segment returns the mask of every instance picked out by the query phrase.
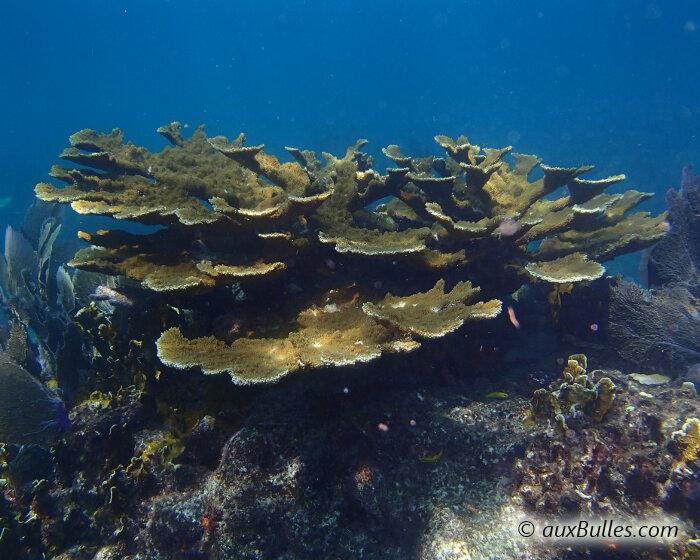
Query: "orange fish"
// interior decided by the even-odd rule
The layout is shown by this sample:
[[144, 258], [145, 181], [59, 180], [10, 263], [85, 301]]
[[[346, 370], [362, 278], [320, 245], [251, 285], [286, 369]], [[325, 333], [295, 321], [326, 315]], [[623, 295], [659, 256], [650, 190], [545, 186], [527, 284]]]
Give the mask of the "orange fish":
[[520, 324], [516, 317], [515, 312], [512, 306], [508, 306], [507, 309], [508, 316], [511, 323], [515, 328], [520, 328]]

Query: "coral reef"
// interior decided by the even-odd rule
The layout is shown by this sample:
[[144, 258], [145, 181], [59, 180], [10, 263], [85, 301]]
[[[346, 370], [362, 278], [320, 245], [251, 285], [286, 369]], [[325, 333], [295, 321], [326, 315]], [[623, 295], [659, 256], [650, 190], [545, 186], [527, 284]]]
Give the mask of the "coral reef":
[[[97, 558], [157, 559], [216, 558], [247, 559], [321, 557], [442, 560], [446, 558], [591, 558], [586, 547], [560, 548], [517, 536], [519, 519], [595, 513], [617, 517], [647, 515], [684, 528], [674, 548], [654, 549], [654, 556], [633, 549], [634, 558], [692, 558], [698, 494], [697, 418], [700, 413], [698, 397], [684, 392], [678, 380], [647, 386], [616, 370], [599, 370], [617, 386], [616, 399], [600, 421], [588, 413], [567, 417], [568, 431], [558, 430], [552, 416], [541, 415], [533, 426], [520, 421], [530, 406], [524, 388], [548, 381], [549, 371], [498, 379], [507, 399], [474, 398], [475, 391], [462, 380], [426, 383], [422, 370], [435, 358], [418, 359], [416, 367], [407, 371], [399, 359], [371, 362], [364, 369], [339, 368], [336, 375], [319, 383], [311, 375], [266, 388], [235, 425], [225, 426], [220, 420], [204, 414], [180, 430], [157, 419], [149, 396], [132, 388], [113, 395], [95, 394], [73, 410], [74, 426], [48, 458], [33, 450], [23, 455], [7, 445], [0, 455], [0, 482], [5, 490], [0, 512], [7, 533], [0, 543], [0, 554], [82, 560]], [[566, 376], [582, 382], [582, 357], [566, 363]], [[8, 476], [21, 469], [25, 476]]]
[[[623, 194], [607, 194], [606, 189], [624, 179], [623, 174], [594, 181], [579, 178], [593, 167], [563, 168], [546, 166], [534, 155], [511, 154], [511, 149], [481, 149], [464, 138], [435, 137], [447, 157], [407, 157], [396, 145], [385, 148], [382, 153], [397, 166], [382, 176], [372, 168], [373, 158], [360, 151], [367, 142], [360, 140], [341, 158], [325, 153], [323, 166], [313, 152], [287, 148], [294, 161], [283, 163], [259, 146], [246, 146], [243, 134], [230, 143], [225, 137], [207, 138], [202, 126], [185, 140], [177, 122], [158, 130], [172, 144], [157, 154], [127, 142], [119, 130], [103, 135], [87, 129], [74, 134], [61, 157], [83, 168], [53, 167], [52, 176], [68, 184], [61, 188], [42, 182], [35, 187], [37, 197], [47, 202], [69, 203], [77, 213], [102, 215], [162, 228], [142, 235], [116, 230], [79, 234], [92, 246], [79, 250], [70, 265], [84, 270], [127, 277], [155, 296], [165, 320], [143, 326], [146, 345], [158, 339], [157, 350], [162, 364], [181, 369], [199, 368], [206, 373], [228, 372], [236, 383], [267, 382], [301, 369], [366, 362], [384, 354], [414, 350], [425, 339], [444, 336], [468, 321], [491, 318], [500, 313], [500, 300], [473, 301], [478, 289], [462, 281], [468, 277], [489, 298], [501, 298], [525, 281], [566, 284], [599, 278], [606, 269], [598, 262], [651, 245], [665, 234], [665, 215], [653, 217], [644, 212], [628, 213], [650, 194], [630, 190]], [[534, 181], [529, 178], [536, 170], [543, 175]], [[564, 186], [569, 192], [554, 199]]]
[[699, 409], [696, 393], [688, 391], [682, 383], [657, 380], [656, 385], [641, 384], [634, 380], [646, 376], [626, 375], [610, 369], [604, 373], [617, 385], [616, 399], [601, 422], [583, 413], [562, 432], [554, 421], [544, 431], [537, 428], [524, 456], [515, 461], [515, 483], [514, 502], [521, 504], [529, 511], [527, 518], [564, 519], [611, 518], [617, 520], [652, 519], [657, 523], [679, 528], [688, 534], [670, 546], [638, 546], [619, 551], [619, 543], [597, 551], [578, 549], [569, 556], [562, 553], [562, 557], [582, 558], [597, 552], [603, 557], [618, 553], [624, 558], [691, 558], [696, 556], [700, 478], [698, 474], [696, 421], [694, 417]]
[[[699, 408], [696, 394], [686, 391], [680, 382], [671, 382], [658, 376], [652, 378], [636, 374], [626, 375], [614, 370], [605, 370], [606, 377], [616, 388], [614, 401], [605, 400], [606, 415], [601, 419], [595, 408], [589, 408], [590, 414], [581, 413], [566, 418], [566, 429], [562, 429], [561, 418], [536, 413], [535, 418], [547, 418], [547, 429], [537, 432], [525, 456], [516, 461], [516, 495], [524, 504], [543, 515], [599, 515], [619, 517], [628, 516], [657, 516], [660, 520], [663, 514], [679, 513], [691, 524], [697, 523], [698, 454], [698, 421], [694, 416]], [[574, 361], [570, 359], [567, 368], [571, 375], [585, 376], [580, 359]], [[542, 395], [539, 389], [532, 398], [531, 411], [541, 410]]]
[[[122, 133], [77, 132], [63, 156], [77, 167], [54, 167], [52, 175], [68, 186], [37, 185], [38, 201], [21, 229], [8, 228], [0, 273], [2, 307], [13, 319], [1, 338], [12, 369], [0, 371], [12, 394], [25, 391], [44, 405], [1, 434], [0, 455], [0, 556], [71, 559], [337, 557], [441, 559], [470, 557], [579, 558], [587, 554], [544, 547], [516, 535], [517, 519], [532, 513], [652, 513], [689, 523], [683, 539], [692, 537], [697, 508], [698, 400], [693, 383], [592, 368], [584, 354], [571, 354], [557, 380], [554, 352], [573, 352], [542, 325], [570, 320], [569, 300], [589, 289], [601, 290], [605, 259], [655, 243], [667, 233], [665, 217], [631, 212], [648, 194], [605, 192], [625, 177], [581, 180], [590, 167], [558, 168], [541, 165], [539, 158], [473, 146], [464, 138], [436, 137], [446, 157], [408, 157], [395, 145], [382, 151], [396, 166], [380, 176], [360, 141], [340, 157], [287, 148], [293, 161], [283, 162], [239, 138], [207, 138], [202, 127], [186, 140], [176, 122], [158, 130], [172, 145], [157, 154], [125, 142]], [[57, 254], [60, 213], [55, 203], [69, 203], [78, 213], [100, 215], [152, 227], [78, 233], [84, 245], [66, 266]], [[56, 413], [66, 413], [51, 390], [60, 387], [73, 425], [56, 442]], [[4, 393], [2, 421], [22, 408], [23, 401]], [[333, 376], [288, 374], [333, 366]], [[691, 344], [675, 335], [668, 344]], [[687, 276], [673, 286], [690, 286]]]
[[[301, 313], [295, 322], [302, 328], [291, 333], [284, 339], [239, 338], [229, 346], [214, 337], [189, 340], [183, 337], [177, 328], [168, 329], [157, 341], [158, 355], [162, 363], [181, 369], [197, 366], [205, 373], [218, 373], [226, 370], [235, 382], [241, 384], [270, 381], [304, 367], [319, 367], [325, 365], [350, 365], [373, 360], [385, 352], [402, 352], [415, 350], [421, 345], [412, 339], [411, 335], [427, 338], [440, 337], [460, 327], [465, 320], [495, 317], [500, 311], [500, 301], [481, 302], [467, 306], [463, 302], [473, 299], [479, 291], [467, 283], [459, 283], [447, 294], [443, 293], [444, 283], [441, 279], [429, 292], [399, 298], [389, 294], [376, 304], [365, 303], [360, 310], [352, 301], [341, 304], [329, 304], [321, 308], [314, 307]], [[396, 339], [394, 332], [404, 334], [402, 338]]]

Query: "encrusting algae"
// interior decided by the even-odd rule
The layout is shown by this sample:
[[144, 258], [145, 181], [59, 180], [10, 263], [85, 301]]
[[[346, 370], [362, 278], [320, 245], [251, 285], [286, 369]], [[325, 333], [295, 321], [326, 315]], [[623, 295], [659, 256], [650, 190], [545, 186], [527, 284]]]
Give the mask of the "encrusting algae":
[[[74, 134], [62, 157], [78, 167], [54, 166], [51, 175], [68, 186], [39, 183], [35, 192], [40, 200], [70, 204], [75, 211], [162, 227], [159, 231], [139, 235], [118, 230], [79, 234], [90, 246], [79, 250], [69, 265], [86, 270], [126, 278], [136, 283], [163, 309], [164, 324], [144, 324], [143, 346], [156, 342], [160, 362], [177, 369], [199, 369], [206, 373], [228, 372], [236, 384], [269, 382], [301, 369], [357, 364], [418, 348], [423, 340], [447, 336], [467, 322], [494, 318], [501, 312], [501, 298], [525, 282], [542, 282], [562, 286], [594, 280], [606, 272], [600, 262], [651, 245], [665, 234], [665, 216], [629, 212], [650, 194], [633, 191], [611, 195], [604, 191], [624, 179], [623, 174], [595, 181], [579, 178], [593, 166], [567, 168], [546, 166], [535, 156], [511, 153], [511, 148], [481, 149], [464, 138], [435, 137], [446, 157], [408, 157], [396, 145], [385, 148], [382, 153], [396, 165], [382, 175], [372, 168], [373, 157], [361, 151], [367, 141], [360, 140], [340, 158], [324, 152], [322, 165], [313, 152], [287, 148], [294, 161], [282, 163], [262, 146], [246, 146], [244, 134], [230, 142], [223, 136], [208, 138], [201, 126], [186, 140], [177, 121], [157, 130], [172, 144], [156, 154], [127, 142], [119, 129], [103, 135], [87, 129]], [[245, 327], [221, 328], [221, 317], [234, 312], [246, 317]], [[549, 196], [566, 186], [569, 192], [551, 200]], [[537, 169], [543, 174], [538, 180], [528, 178]]]

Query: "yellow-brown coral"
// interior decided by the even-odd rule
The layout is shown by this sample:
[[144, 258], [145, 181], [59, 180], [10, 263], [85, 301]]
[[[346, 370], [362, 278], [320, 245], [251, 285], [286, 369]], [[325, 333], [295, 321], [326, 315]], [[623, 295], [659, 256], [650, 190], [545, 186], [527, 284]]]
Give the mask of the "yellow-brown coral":
[[376, 303], [366, 302], [362, 308], [365, 313], [403, 332], [425, 338], [438, 338], [456, 330], [466, 321], [473, 319], [494, 318], [501, 312], [501, 303], [498, 299], [487, 302], [478, 302], [473, 305], [465, 305], [475, 298], [480, 289], [472, 287], [470, 282], [460, 282], [448, 293], [444, 295], [444, 280], [439, 280], [433, 288], [426, 292], [400, 297], [389, 294], [381, 301]]
[[184, 337], [176, 327], [163, 332], [157, 343], [158, 355], [164, 364], [180, 369], [197, 368], [208, 374], [227, 372], [236, 384], [271, 382], [291, 372], [310, 367], [349, 365], [379, 358], [383, 352], [409, 351], [418, 348], [419, 344], [409, 340], [394, 340], [390, 331], [378, 324], [362, 312], [353, 302], [340, 306], [335, 304], [321, 308], [314, 307], [301, 313], [296, 320], [296, 329], [281, 338], [238, 338], [230, 346], [212, 336], [190, 340]]
[[672, 433], [671, 438], [672, 443], [675, 444], [675, 455], [683, 462], [688, 462], [698, 459], [700, 451], [700, 419], [696, 418], [688, 418], [681, 429]]
[[529, 424], [538, 417], [548, 417], [554, 421], [556, 426], [561, 430], [567, 430], [567, 418], [574, 417], [579, 414], [586, 414], [595, 422], [601, 422], [611, 407], [615, 399], [616, 386], [609, 377], [601, 377], [597, 371], [587, 373], [587, 357], [582, 354], [576, 354], [569, 357], [562, 373], [563, 381], [559, 380], [552, 382], [548, 388], [540, 388], [534, 392], [531, 402], [531, 411], [524, 421]]
[[[489, 298], [512, 292], [524, 280], [561, 284], [595, 280], [606, 271], [598, 261], [650, 245], [665, 233], [658, 226], [665, 218], [628, 212], [649, 195], [635, 191], [609, 195], [605, 189], [625, 178], [621, 175], [593, 181], [579, 178], [593, 167], [550, 167], [535, 156], [511, 153], [511, 148], [482, 149], [465, 138], [435, 137], [446, 157], [409, 157], [396, 145], [382, 151], [396, 166], [383, 175], [372, 168], [373, 158], [361, 151], [367, 141], [360, 140], [341, 157], [323, 153], [324, 165], [313, 152], [286, 148], [295, 161], [283, 163], [264, 151], [264, 145], [246, 146], [243, 133], [230, 143], [223, 135], [208, 139], [202, 126], [186, 140], [177, 121], [157, 130], [172, 144], [157, 154], [127, 142], [119, 130], [103, 135], [87, 129], [74, 134], [61, 157], [79, 166], [72, 169], [54, 165], [51, 176], [69, 184], [62, 188], [44, 182], [36, 186], [36, 195], [43, 200], [70, 204], [78, 212], [162, 226], [162, 230], [138, 235], [115, 230], [80, 235], [90, 246], [80, 250], [70, 264], [86, 270], [125, 276], [159, 297], [159, 303], [173, 310], [143, 344], [157, 340], [160, 361], [177, 368], [199, 368], [208, 373], [227, 371], [237, 383], [269, 381], [301, 368], [365, 362], [386, 353], [411, 350], [421, 344], [415, 339], [447, 336], [466, 321], [496, 317], [501, 301], [471, 302], [477, 291], [467, 279], [479, 285]], [[239, 313], [246, 316], [221, 334], [219, 313]], [[322, 301], [323, 293], [341, 290], [357, 293], [331, 304]], [[553, 200], [547, 196], [566, 186], [569, 193]], [[259, 322], [241, 335], [240, 322]], [[538, 166], [543, 176], [533, 181], [528, 177]], [[234, 286], [241, 300], [233, 300], [228, 286]], [[581, 384], [582, 395], [594, 388]]]
[[[458, 328], [466, 320], [495, 317], [500, 310], [501, 301], [480, 302], [467, 306], [462, 302], [472, 300], [479, 291], [470, 285], [459, 283], [451, 292], [443, 293], [444, 284], [440, 280], [434, 288], [427, 292], [399, 298], [390, 295], [377, 304], [366, 302], [362, 305], [356, 297], [344, 302], [312, 307], [300, 313], [286, 336], [274, 338], [239, 338], [229, 345], [212, 336], [189, 340], [178, 329], [172, 328], [164, 332], [157, 341], [158, 355], [164, 364], [181, 369], [197, 368], [208, 374], [227, 372], [236, 384], [271, 382], [289, 373], [306, 368], [351, 365], [377, 359], [384, 353], [408, 352], [417, 349], [421, 343], [412, 337], [432, 338], [444, 335]], [[387, 313], [388, 307], [396, 313]]]

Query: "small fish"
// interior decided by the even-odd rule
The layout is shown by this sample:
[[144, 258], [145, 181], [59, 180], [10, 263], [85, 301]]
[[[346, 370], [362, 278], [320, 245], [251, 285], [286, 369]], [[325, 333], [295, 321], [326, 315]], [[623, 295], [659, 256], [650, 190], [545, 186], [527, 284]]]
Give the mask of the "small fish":
[[10, 197], [4, 197], [0, 198], [0, 208], [2, 208], [9, 205], [12, 201], [12, 198]]
[[496, 392], [491, 392], [485, 395], [486, 400], [487, 399], [505, 399], [509, 398], [509, 394], [505, 392], [495, 391]]
[[107, 286], [100, 285], [96, 287], [94, 293], [89, 296], [91, 300], [100, 301], [106, 301], [113, 305], [125, 307], [130, 307], [134, 305], [134, 301], [129, 298], [125, 295]]
[[70, 423], [63, 402], [28, 372], [20, 366], [0, 356], [0, 441], [7, 443], [49, 446], [70, 429]]
[[511, 323], [515, 328], [520, 328], [520, 324], [516, 317], [515, 312], [512, 306], [508, 306], [507, 309], [508, 316]]
[[434, 455], [427, 456], [423, 456], [419, 457], [419, 461], [427, 463], [432, 463], [436, 462], [443, 456], [444, 448], [441, 447], [438, 453]]

